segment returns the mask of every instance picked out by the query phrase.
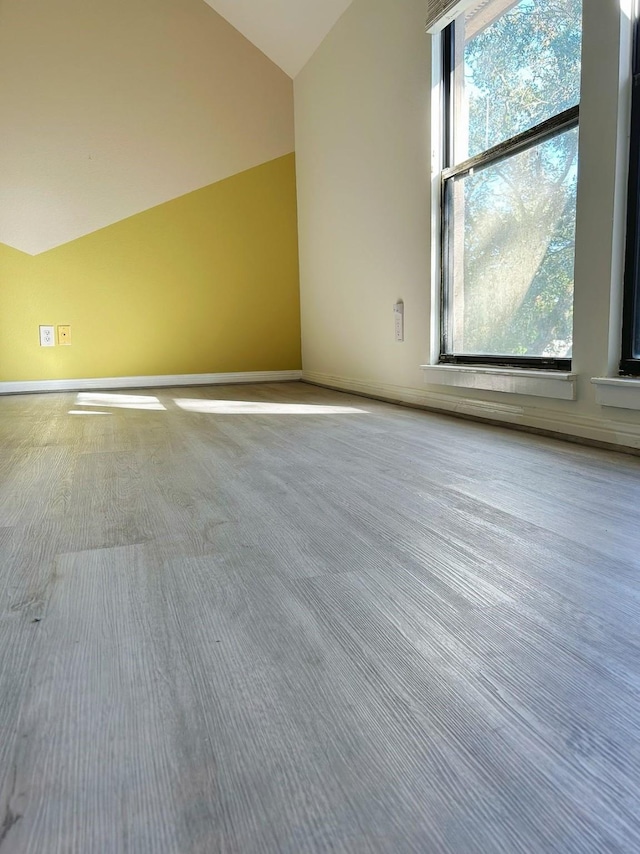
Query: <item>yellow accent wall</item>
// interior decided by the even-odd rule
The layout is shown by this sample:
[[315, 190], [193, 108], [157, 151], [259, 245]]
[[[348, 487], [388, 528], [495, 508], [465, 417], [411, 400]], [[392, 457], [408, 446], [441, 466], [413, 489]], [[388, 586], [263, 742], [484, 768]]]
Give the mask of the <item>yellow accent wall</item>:
[[[37, 256], [29, 256], [0, 243], [0, 381], [280, 370], [293, 370], [301, 367], [295, 172], [294, 154], [287, 155], [156, 207]], [[72, 346], [39, 347], [39, 324], [69, 324], [72, 328]]]

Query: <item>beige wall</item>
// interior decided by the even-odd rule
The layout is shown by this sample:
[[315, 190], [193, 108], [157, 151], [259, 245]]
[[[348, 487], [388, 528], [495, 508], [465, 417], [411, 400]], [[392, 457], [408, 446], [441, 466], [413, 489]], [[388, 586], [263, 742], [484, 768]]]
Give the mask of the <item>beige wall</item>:
[[291, 80], [202, 0], [1, 0], [0, 5], [0, 115], [3, 129], [0, 147], [0, 242], [35, 255], [149, 208], [293, 151], [293, 109]]
[[[539, 397], [424, 385], [419, 365], [429, 362], [434, 348], [431, 324], [431, 174], [430, 104], [431, 68], [430, 37], [425, 35], [423, 0], [355, 0], [295, 81], [295, 95], [303, 352], [303, 367], [308, 378], [343, 387], [617, 443], [640, 446], [640, 412], [596, 405], [591, 377], [613, 373], [619, 354], [620, 294], [623, 249], [627, 79], [621, 85], [621, 52], [629, 49], [620, 0], [584, 0], [584, 56], [577, 238], [574, 367], [579, 374], [578, 401], [560, 401]], [[394, 342], [392, 306], [399, 297], [405, 300], [406, 342]]]
[[[28, 381], [287, 370], [300, 368], [300, 341], [292, 80], [202, 0], [0, 0], [0, 393]], [[71, 346], [39, 347], [38, 325], [71, 325]]]

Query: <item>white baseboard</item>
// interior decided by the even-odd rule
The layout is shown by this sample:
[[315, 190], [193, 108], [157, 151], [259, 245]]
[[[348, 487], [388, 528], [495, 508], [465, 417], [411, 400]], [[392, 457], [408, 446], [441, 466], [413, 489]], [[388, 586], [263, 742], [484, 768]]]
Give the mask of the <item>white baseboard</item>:
[[449, 395], [420, 389], [366, 381], [303, 370], [302, 380], [313, 384], [398, 403], [403, 403], [422, 408], [520, 427], [547, 434], [554, 434], [601, 444], [626, 448], [640, 449], [640, 418], [637, 424], [619, 421], [612, 418], [588, 416], [578, 412], [564, 412], [543, 407], [502, 403], [467, 397]]
[[76, 379], [6, 382], [0, 382], [0, 394], [11, 394], [41, 392], [147, 388], [174, 387], [189, 386], [250, 383], [279, 382], [301, 380], [302, 371], [267, 371], [228, 373], [171, 375]]

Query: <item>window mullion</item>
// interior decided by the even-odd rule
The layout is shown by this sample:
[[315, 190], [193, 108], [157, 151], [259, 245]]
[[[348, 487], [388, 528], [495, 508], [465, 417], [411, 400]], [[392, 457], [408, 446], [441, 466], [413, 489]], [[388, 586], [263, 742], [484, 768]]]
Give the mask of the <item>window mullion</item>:
[[[640, 101], [640, 74], [635, 74], [633, 80], [630, 150], [631, 154], [629, 171], [627, 227], [627, 252], [625, 268], [625, 285], [622, 336], [622, 356], [620, 368], [621, 373], [640, 374], [640, 360], [637, 359], [634, 347], [638, 323], [638, 292], [640, 273]], [[638, 33], [636, 28], [636, 43]], [[639, 52], [636, 44], [636, 54]]]
[[463, 175], [469, 172], [473, 169], [492, 164], [549, 139], [575, 127], [579, 124], [579, 106], [576, 105], [522, 133], [454, 166], [443, 170], [442, 176], [444, 180]]

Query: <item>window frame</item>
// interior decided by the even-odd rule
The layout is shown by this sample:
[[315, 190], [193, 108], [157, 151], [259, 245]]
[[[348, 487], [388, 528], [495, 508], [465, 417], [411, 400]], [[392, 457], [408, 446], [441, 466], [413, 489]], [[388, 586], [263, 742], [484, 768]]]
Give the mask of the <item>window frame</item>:
[[640, 17], [634, 7], [633, 30], [631, 120], [630, 132], [626, 243], [622, 321], [622, 351], [619, 371], [621, 375], [640, 376], [640, 357], [634, 357], [634, 340], [636, 336], [636, 330], [640, 324]]
[[[455, 34], [456, 18], [442, 30], [440, 55], [442, 95], [441, 111], [442, 159], [440, 174], [440, 278], [439, 283], [440, 299], [439, 348], [438, 365], [481, 366], [562, 371], [572, 371], [572, 357], [546, 357], [456, 353], [449, 347], [451, 314], [449, 310], [450, 292], [448, 280], [452, 254], [449, 237], [449, 206], [447, 202], [447, 186], [454, 179], [499, 162], [579, 126], [580, 103], [458, 164], [454, 164], [455, 112], [453, 102], [454, 76]], [[638, 167], [638, 200], [640, 204], [640, 162]], [[640, 140], [640, 92], [639, 88], [638, 132]], [[637, 249], [640, 254], [640, 235]]]

